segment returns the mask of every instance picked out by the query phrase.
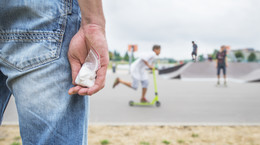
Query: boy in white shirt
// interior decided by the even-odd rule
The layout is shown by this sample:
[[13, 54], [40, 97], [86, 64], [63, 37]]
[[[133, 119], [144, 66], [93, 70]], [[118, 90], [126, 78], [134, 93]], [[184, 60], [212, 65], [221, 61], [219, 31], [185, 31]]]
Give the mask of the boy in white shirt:
[[148, 80], [148, 76], [145, 70], [147, 67], [151, 69], [153, 69], [153, 68], [152, 64], [156, 57], [157, 56], [160, 54], [161, 49], [160, 45], [154, 45], [152, 50], [154, 51], [150, 54], [148, 54], [139, 58], [131, 65], [131, 69], [132, 83], [130, 82], [124, 81], [117, 77], [113, 85], [113, 89], [114, 88], [120, 83], [121, 83], [127, 86], [136, 90], [137, 90], [138, 86], [138, 82], [140, 81], [142, 85], [142, 91], [141, 102], [148, 102], [145, 97], [146, 91], [147, 93], [147, 88], [149, 83]]

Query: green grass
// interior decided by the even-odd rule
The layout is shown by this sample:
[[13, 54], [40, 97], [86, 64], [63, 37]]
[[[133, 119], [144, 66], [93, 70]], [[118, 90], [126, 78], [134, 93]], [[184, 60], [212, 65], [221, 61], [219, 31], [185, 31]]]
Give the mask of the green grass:
[[185, 141], [180, 139], [176, 141], [180, 144], [185, 143]]
[[101, 145], [108, 145], [110, 142], [107, 140], [104, 140], [100, 141]]
[[140, 141], [140, 145], [151, 145], [149, 144], [151, 143], [142, 141], [141, 143]]
[[193, 132], [192, 137], [195, 138], [199, 137], [199, 135], [194, 133]]
[[165, 140], [164, 140], [161, 142], [167, 145], [168, 145], [172, 142]]
[[12, 139], [16, 140], [20, 140], [22, 138], [19, 136], [17, 136]]
[[20, 142], [14, 142], [10, 145], [20, 145]]

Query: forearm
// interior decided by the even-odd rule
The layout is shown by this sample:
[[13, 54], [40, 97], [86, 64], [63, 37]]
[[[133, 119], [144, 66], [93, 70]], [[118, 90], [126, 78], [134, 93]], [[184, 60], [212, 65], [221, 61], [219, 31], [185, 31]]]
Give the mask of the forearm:
[[143, 60], [143, 61], [147, 67], [151, 68], [151, 70], [153, 66], [148, 63], [147, 61]]
[[105, 18], [103, 12], [102, 4], [102, 0], [78, 0], [79, 5], [80, 7], [82, 20], [81, 25], [84, 26], [88, 24], [96, 24], [102, 27], [103, 28], [105, 28]]

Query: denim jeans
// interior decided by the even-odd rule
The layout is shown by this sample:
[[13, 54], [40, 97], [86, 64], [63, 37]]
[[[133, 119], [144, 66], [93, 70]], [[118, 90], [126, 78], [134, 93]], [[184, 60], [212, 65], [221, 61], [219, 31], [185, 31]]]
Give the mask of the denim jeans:
[[88, 115], [89, 108], [88, 103], [88, 96], [68, 95], [68, 91], [72, 86], [71, 69], [67, 58], [67, 54], [70, 41], [73, 36], [78, 30], [80, 26], [80, 11], [77, 0], [0, 0], [0, 94], [0, 123], [1, 123], [4, 112], [12, 93], [14, 97], [18, 113], [21, 138], [24, 145], [87, 145], [87, 139]]

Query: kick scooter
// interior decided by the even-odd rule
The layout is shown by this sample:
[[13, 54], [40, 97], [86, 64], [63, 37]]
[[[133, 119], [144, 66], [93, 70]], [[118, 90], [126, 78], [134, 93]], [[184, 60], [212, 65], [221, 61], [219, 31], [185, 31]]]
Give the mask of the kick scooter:
[[152, 69], [154, 83], [155, 93], [155, 98], [150, 102], [138, 102], [130, 101], [129, 104], [131, 106], [146, 106], [157, 105], [155, 106], [160, 107], [161, 103], [159, 101], [157, 87], [156, 77], [155, 72], [155, 68]]

